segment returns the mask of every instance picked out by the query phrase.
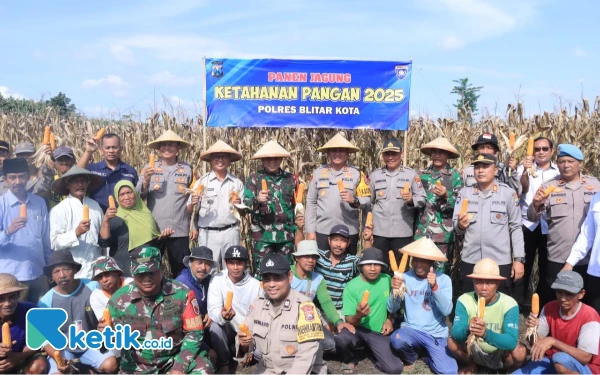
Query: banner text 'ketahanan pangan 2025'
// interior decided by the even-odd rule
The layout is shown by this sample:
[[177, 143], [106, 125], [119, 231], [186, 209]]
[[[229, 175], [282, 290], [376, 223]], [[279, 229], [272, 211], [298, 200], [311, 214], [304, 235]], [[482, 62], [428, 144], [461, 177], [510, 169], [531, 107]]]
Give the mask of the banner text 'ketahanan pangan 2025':
[[211, 58], [206, 60], [206, 77], [207, 127], [280, 127], [370, 129], [387, 130], [407, 130], [409, 119], [409, 103], [412, 62], [386, 62], [330, 60], [222, 59]]

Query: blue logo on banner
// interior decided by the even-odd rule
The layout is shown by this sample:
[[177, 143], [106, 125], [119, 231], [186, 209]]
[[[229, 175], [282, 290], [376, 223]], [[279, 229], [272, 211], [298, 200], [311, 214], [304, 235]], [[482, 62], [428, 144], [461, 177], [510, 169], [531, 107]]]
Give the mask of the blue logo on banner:
[[223, 76], [223, 62], [221, 61], [215, 61], [213, 62], [212, 63], [212, 76], [218, 78]]
[[405, 78], [407, 76], [408, 72], [408, 66], [403, 65], [401, 66], [396, 66], [395, 69], [396, 74], [397, 78], [401, 80]]

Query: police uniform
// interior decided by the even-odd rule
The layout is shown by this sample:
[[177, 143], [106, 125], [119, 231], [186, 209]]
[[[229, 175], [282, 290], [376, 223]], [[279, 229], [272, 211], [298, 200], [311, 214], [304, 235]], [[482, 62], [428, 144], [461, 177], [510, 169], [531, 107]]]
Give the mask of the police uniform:
[[[161, 160], [155, 162], [154, 168], [155, 172], [151, 177], [147, 190], [142, 192], [143, 179], [139, 181], [137, 187], [142, 199], [147, 199], [147, 205], [156, 221], [160, 232], [171, 227], [175, 232], [166, 241], [166, 247], [173, 276], [176, 277], [185, 267], [182, 261], [184, 256], [189, 254], [189, 245], [190, 215], [186, 209], [188, 198], [185, 190], [191, 185], [193, 178], [193, 170], [189, 164], [179, 160], [173, 165], [167, 165]], [[143, 168], [149, 168], [148, 163]]]
[[[500, 285], [499, 291], [510, 293], [512, 263], [514, 258], [521, 258], [525, 256], [524, 250], [523, 233], [521, 229], [521, 215], [519, 207], [519, 199], [515, 191], [503, 183], [494, 183], [487, 195], [480, 190], [479, 186], [464, 187], [460, 192], [453, 213], [453, 225], [456, 232], [464, 237], [460, 268], [461, 278], [471, 273], [474, 266], [478, 261], [484, 258], [492, 258], [500, 267], [502, 276], [507, 277], [505, 283]], [[470, 226], [464, 231], [458, 227], [458, 215], [462, 208], [462, 199], [468, 199], [468, 208], [467, 213], [470, 218]], [[495, 164], [496, 158], [489, 154], [482, 154], [477, 156], [475, 162], [480, 162], [488, 164]], [[463, 283], [462, 292], [468, 292], [473, 290], [472, 282]]]
[[[538, 289], [540, 300], [546, 303], [554, 299], [554, 291], [550, 288], [556, 277], [564, 265], [576, 240], [588, 212], [590, 203], [593, 197], [600, 189], [600, 181], [592, 176], [581, 175], [579, 179], [569, 184], [559, 176], [543, 184], [542, 189], [546, 189], [551, 186], [559, 188], [551, 193], [542, 207], [536, 212], [534, 205], [530, 205], [527, 212], [527, 218], [532, 221], [539, 221], [545, 212], [548, 225], [547, 245], [548, 251], [548, 262], [544, 276], [545, 280], [541, 280]], [[587, 272], [587, 266], [589, 262], [589, 256], [579, 262], [573, 269], [584, 276]]]
[[[351, 254], [356, 254], [359, 228], [359, 210], [370, 206], [370, 197], [356, 197], [356, 190], [361, 180], [361, 174], [358, 168], [347, 165], [337, 171], [327, 164], [314, 171], [312, 179], [310, 183], [306, 200], [305, 233], [316, 233], [319, 248], [323, 250], [329, 250], [328, 234], [333, 226], [340, 224], [348, 226], [350, 233], [350, 245], [346, 251]], [[338, 183], [341, 179], [344, 188], [355, 196], [357, 203], [352, 205], [341, 200]]]
[[[416, 172], [410, 168], [401, 166], [395, 171], [391, 171], [384, 167], [373, 171], [369, 177], [373, 218], [373, 232], [374, 238], [373, 247], [386, 251], [392, 249], [396, 254], [396, 258], [400, 255], [398, 250], [412, 242], [414, 231], [415, 210], [425, 206], [425, 192], [422, 184]], [[412, 205], [407, 204], [402, 198], [402, 191], [408, 182], [413, 201]]]
[[211, 171], [200, 178], [193, 187], [194, 191], [201, 183], [204, 187], [204, 192], [194, 213], [194, 228], [199, 231], [198, 240], [199, 246], [205, 246], [213, 250], [213, 259], [216, 265], [220, 266], [224, 253], [229, 247], [239, 245], [240, 241], [240, 231], [238, 220], [234, 214], [235, 207], [230, 203], [231, 192], [236, 192], [241, 199], [243, 196], [244, 186], [240, 179], [228, 172], [223, 182], [219, 180], [214, 172]]
[[[324, 336], [322, 323], [322, 319], [316, 307], [310, 299], [294, 289], [290, 289], [289, 294], [277, 307], [265, 294], [256, 298], [250, 307], [245, 323], [252, 334], [253, 340], [246, 352], [251, 353], [255, 348], [262, 353], [262, 357], [259, 361], [256, 372], [260, 374], [327, 374], [327, 369], [322, 357], [322, 350], [320, 343]], [[270, 273], [283, 274], [287, 275], [290, 271], [289, 263], [283, 255], [276, 253], [270, 253], [261, 260], [260, 276]], [[242, 357], [241, 346], [236, 338], [236, 357]]]

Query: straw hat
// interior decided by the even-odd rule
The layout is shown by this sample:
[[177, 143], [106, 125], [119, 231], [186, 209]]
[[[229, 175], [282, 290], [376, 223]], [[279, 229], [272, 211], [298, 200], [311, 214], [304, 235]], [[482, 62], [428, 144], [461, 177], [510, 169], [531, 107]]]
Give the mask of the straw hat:
[[443, 254], [431, 239], [424, 237], [411, 243], [400, 250], [403, 253], [416, 258], [424, 259], [443, 262], [448, 261], [447, 257]]
[[27, 288], [21, 285], [17, 279], [13, 275], [6, 273], [0, 273], [0, 295], [3, 295], [15, 292], [20, 292], [27, 289]]
[[51, 188], [54, 193], [61, 195], [70, 195], [66, 185], [66, 181], [69, 177], [78, 176], [86, 176], [90, 179], [90, 183], [88, 187], [87, 192], [96, 190], [102, 186], [103, 182], [101, 177], [87, 170], [74, 165], [62, 176], [53, 182]]
[[203, 161], [210, 162], [211, 158], [210, 155], [217, 153], [230, 153], [232, 162], [238, 161], [242, 159], [241, 153], [237, 151], [230, 146], [224, 142], [219, 140], [210, 147], [210, 148], [201, 153], [200, 159]]
[[167, 130], [167, 131], [163, 133], [160, 137], [153, 141], [146, 144], [148, 147], [157, 150], [160, 148], [160, 142], [178, 142], [182, 149], [189, 147], [191, 144], [183, 139], [171, 130]]
[[436, 149], [442, 150], [448, 152], [450, 159], [455, 159], [460, 157], [460, 155], [456, 148], [444, 137], [439, 137], [421, 147], [421, 152], [426, 155], [431, 156], [431, 150]]
[[292, 155], [274, 140], [270, 140], [261, 147], [252, 157], [252, 159], [259, 159], [272, 157], [275, 158], [288, 158]]
[[330, 140], [326, 144], [316, 150], [320, 152], [322, 151], [326, 151], [330, 149], [340, 148], [347, 149], [349, 153], [354, 153], [360, 151], [360, 149], [351, 143], [340, 133], [338, 133]]
[[507, 278], [500, 276], [499, 266], [496, 263], [496, 262], [489, 258], [483, 258], [475, 264], [472, 274], [466, 276], [473, 279], [501, 280], [505, 280]]

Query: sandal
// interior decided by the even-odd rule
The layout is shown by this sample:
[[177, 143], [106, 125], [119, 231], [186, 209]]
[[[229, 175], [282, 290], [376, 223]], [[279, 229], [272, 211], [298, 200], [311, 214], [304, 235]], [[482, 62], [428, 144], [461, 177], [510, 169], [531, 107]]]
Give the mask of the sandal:
[[341, 371], [342, 374], [353, 374], [355, 369], [355, 365], [353, 364], [342, 364]]

